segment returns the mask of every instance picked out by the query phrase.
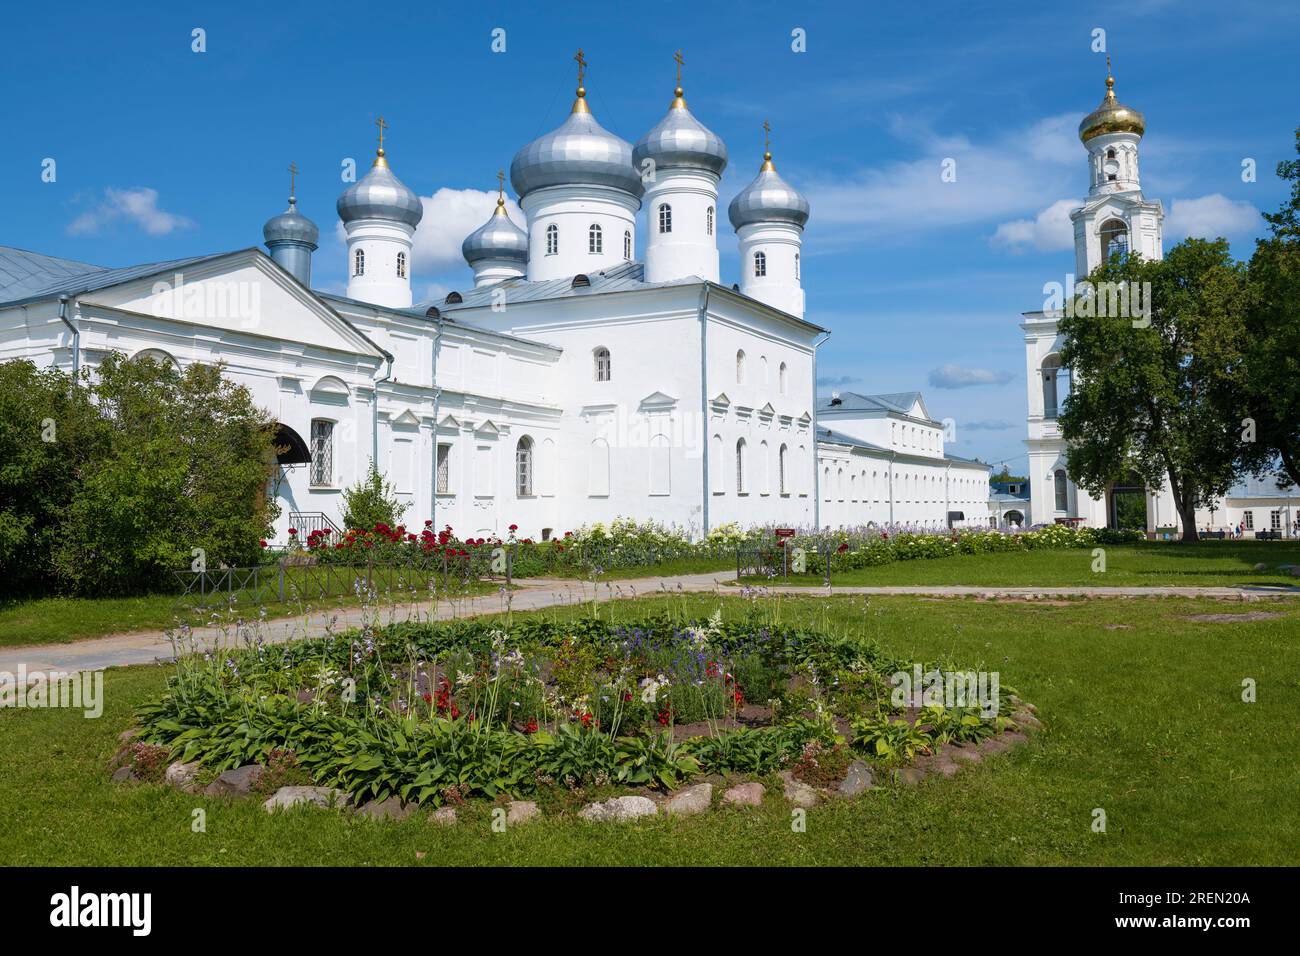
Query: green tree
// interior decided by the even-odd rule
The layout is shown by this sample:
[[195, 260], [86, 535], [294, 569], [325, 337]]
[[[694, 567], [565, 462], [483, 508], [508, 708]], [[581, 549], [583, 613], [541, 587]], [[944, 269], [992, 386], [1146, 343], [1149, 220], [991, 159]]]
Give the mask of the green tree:
[[57, 544], [60, 525], [80, 483], [85, 464], [104, 447], [108, 434], [85, 388], [75, 387], [71, 376], [54, 368], [40, 369], [26, 359], [0, 363], [0, 577], [9, 593], [36, 593], [53, 587], [54, 568], [51, 556]]
[[[1241, 452], [1238, 378], [1241, 368], [1243, 268], [1232, 260], [1226, 240], [1188, 239], [1172, 248], [1163, 260], [1147, 261], [1136, 255], [1114, 256], [1088, 276], [1095, 295], [1076, 298], [1059, 325], [1065, 340], [1061, 362], [1072, 370], [1072, 389], [1059, 422], [1068, 446], [1068, 468], [1076, 483], [1097, 497], [1131, 470], [1149, 487], [1159, 487], [1167, 478], [1181, 519], [1184, 541], [1196, 541], [1195, 506], [1225, 493], [1236, 477], [1235, 464]], [[1142, 316], [1115, 307], [1109, 294], [1118, 291], [1125, 302], [1140, 296]]]
[[[1291, 182], [1291, 194], [1276, 214], [1264, 213], [1273, 235], [1259, 241], [1249, 264], [1247, 294], [1245, 298], [1245, 334], [1242, 385], [1244, 397], [1243, 415], [1254, 423], [1254, 441], [1243, 444], [1242, 465], [1253, 474], [1276, 474], [1283, 485], [1300, 484], [1300, 159], [1278, 163], [1277, 176]], [[1300, 127], [1296, 131], [1296, 150], [1300, 156]]]
[[257, 559], [261, 538], [267, 535], [278, 509], [266, 493], [274, 469], [273, 422], [253, 401], [249, 391], [224, 379], [219, 366], [192, 364], [182, 372], [169, 363], [110, 355], [101, 364], [91, 387], [110, 437], [104, 449], [87, 461], [62, 527], [54, 559], [62, 582], [75, 592], [98, 594], [136, 592], [173, 587], [172, 571], [192, 567], [249, 564]]
[[396, 526], [401, 516], [410, 505], [399, 500], [395, 487], [378, 472], [372, 460], [365, 477], [343, 491], [345, 528], [350, 529], [373, 530], [377, 524]]
[[1029, 480], [1024, 476], [1010, 474], [1008, 466], [1004, 465], [1000, 471], [990, 476], [990, 483], [1020, 482]]

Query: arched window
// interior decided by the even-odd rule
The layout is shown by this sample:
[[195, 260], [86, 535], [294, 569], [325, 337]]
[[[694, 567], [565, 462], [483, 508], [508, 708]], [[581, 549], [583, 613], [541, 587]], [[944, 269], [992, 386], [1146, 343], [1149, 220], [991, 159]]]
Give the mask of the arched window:
[[737, 384], [742, 384], [745, 380], [745, 354], [743, 350], [739, 350], [736, 354], [736, 380]]
[[593, 351], [594, 363], [594, 373], [595, 381], [600, 382], [606, 382], [611, 380], [611, 357], [609, 349], [604, 347], [598, 347]]
[[1106, 158], [1113, 161], [1116, 157], [1116, 152], [1114, 148], [1107, 148]]
[[603, 236], [601, 227], [597, 224], [592, 224], [589, 228], [589, 254], [603, 254]]
[[670, 205], [665, 203], [658, 206], [658, 227], [660, 233], [672, 233], [672, 210]]
[[533, 443], [531, 437], [524, 436], [519, 439], [516, 448], [516, 489], [518, 497], [531, 497], [533, 493], [533, 478], [534, 472], [533, 463]]
[[549, 224], [546, 229], [546, 255], [554, 255], [558, 253], [558, 227], [554, 224]]
[[365, 271], [365, 255], [364, 250], [359, 248], [354, 252], [354, 276], [363, 276]]
[[788, 368], [785, 362], [782, 362], [779, 367], [778, 374], [779, 394], [786, 394], [788, 389]]
[[800, 280], [800, 254], [795, 252], [794, 259], [794, 271], [796, 281]]
[[1054, 486], [1055, 510], [1060, 511], [1068, 511], [1068, 490], [1065, 470], [1059, 469], [1054, 472]]
[[760, 369], [760, 381], [764, 386], [768, 386], [768, 362], [765, 355], [760, 355], [759, 363]]
[[778, 458], [778, 485], [780, 494], [785, 495], [789, 493], [787, 482], [787, 446], [783, 444], [779, 447]]
[[396, 273], [398, 278], [407, 278], [407, 258], [405, 252], [398, 252], [396, 262]]
[[1058, 354], [1054, 353], [1045, 357], [1041, 366], [1042, 378], [1043, 416], [1047, 419], [1058, 419], [1060, 403], [1063, 396], [1059, 394], [1060, 377], [1061, 369], [1060, 358]]
[[1125, 254], [1129, 247], [1127, 227], [1123, 221], [1112, 218], [1103, 223], [1100, 230], [1100, 238], [1102, 259], [1107, 260], [1115, 253]]
[[760, 251], [754, 254], [754, 277], [762, 277], [766, 276], [767, 263], [766, 262], [766, 256], [764, 252]]
[[742, 438], [736, 442], [736, 494], [745, 494], [747, 490], [745, 482], [746, 480], [745, 469], [746, 441]]
[[706, 210], [706, 235], [711, 236], [714, 234], [714, 206], [709, 206]]
[[630, 231], [625, 231], [623, 237], [623, 257], [625, 260], [630, 261], [632, 257], [632, 236]]

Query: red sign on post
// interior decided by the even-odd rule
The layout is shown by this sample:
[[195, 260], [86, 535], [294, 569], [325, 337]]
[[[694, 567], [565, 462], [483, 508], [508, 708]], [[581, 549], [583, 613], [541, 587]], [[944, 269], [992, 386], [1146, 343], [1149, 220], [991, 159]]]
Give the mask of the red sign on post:
[[791, 538], [795, 536], [795, 530], [791, 528], [777, 528], [775, 531], [775, 535], [778, 539], [785, 538]]

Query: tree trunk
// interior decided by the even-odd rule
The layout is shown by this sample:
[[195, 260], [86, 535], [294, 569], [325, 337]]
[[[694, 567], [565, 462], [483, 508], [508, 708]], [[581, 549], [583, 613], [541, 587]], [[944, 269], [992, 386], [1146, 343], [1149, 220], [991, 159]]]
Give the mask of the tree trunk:
[[1176, 498], [1179, 515], [1183, 526], [1183, 531], [1180, 541], [1184, 543], [1195, 543], [1199, 541], [1199, 535], [1196, 527], [1195, 516], [1195, 500], [1190, 494], [1184, 494]]
[[1285, 473], [1290, 479], [1293, 484], [1300, 486], [1300, 468], [1297, 463], [1296, 457], [1286, 448], [1281, 448], [1279, 451], [1281, 463]]

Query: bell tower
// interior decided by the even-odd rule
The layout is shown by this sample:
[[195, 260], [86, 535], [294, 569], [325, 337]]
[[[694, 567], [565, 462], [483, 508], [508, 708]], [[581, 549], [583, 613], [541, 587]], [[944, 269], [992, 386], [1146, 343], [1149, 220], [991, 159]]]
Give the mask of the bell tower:
[[1138, 147], [1145, 131], [1145, 119], [1141, 113], [1120, 103], [1114, 92], [1115, 82], [1108, 57], [1105, 95], [1100, 105], [1081, 122], [1078, 135], [1088, 152], [1090, 180], [1088, 197], [1083, 206], [1070, 213], [1074, 228], [1077, 278], [1081, 279], [1116, 252], [1135, 252], [1147, 259], [1158, 259], [1163, 257], [1163, 210], [1159, 201], [1147, 202], [1141, 192], [1138, 158]]

